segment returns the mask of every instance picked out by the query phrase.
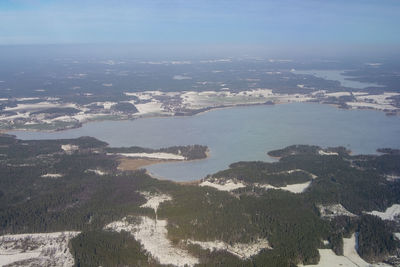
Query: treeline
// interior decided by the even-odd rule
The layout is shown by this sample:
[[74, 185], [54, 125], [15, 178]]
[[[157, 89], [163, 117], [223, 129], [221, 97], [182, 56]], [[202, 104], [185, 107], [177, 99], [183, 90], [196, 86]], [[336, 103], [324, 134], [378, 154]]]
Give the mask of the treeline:
[[272, 157], [286, 157], [296, 155], [309, 155], [318, 154], [318, 150], [333, 152], [337, 153], [341, 156], [345, 156], [349, 154], [351, 152], [344, 147], [329, 147], [326, 149], [322, 149], [322, 148], [318, 146], [302, 145], [292, 145], [285, 148], [271, 151], [270, 150], [267, 154]]
[[148, 261], [149, 257], [144, 252], [139, 242], [134, 239], [131, 234], [123, 231], [120, 233], [105, 231], [88, 231], [90, 232], [85, 232], [72, 239], [70, 245], [72, 251], [71, 252], [75, 259], [75, 266], [79, 267], [90, 266], [160, 266], [154, 262]]
[[358, 226], [358, 248], [357, 250], [361, 257], [362, 257], [369, 262], [379, 262], [395, 252], [396, 248], [399, 244], [395, 240], [390, 228], [379, 218], [375, 216], [367, 215], [361, 216], [360, 222]]
[[291, 184], [304, 183], [313, 179], [312, 175], [306, 171], [291, 168], [292, 166], [282, 162], [269, 163], [265, 162], [240, 162], [238, 163], [231, 164], [229, 169], [218, 172], [211, 177], [214, 178], [237, 179], [248, 183], [252, 183], [269, 184], [278, 187], [282, 187]]

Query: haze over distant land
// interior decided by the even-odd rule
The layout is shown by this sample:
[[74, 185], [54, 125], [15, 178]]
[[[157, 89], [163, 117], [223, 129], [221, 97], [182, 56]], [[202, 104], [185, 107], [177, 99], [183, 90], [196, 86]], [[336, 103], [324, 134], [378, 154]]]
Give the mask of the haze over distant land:
[[[291, 51], [293, 55], [301, 53], [330, 54], [366, 54], [379, 51], [389, 54], [397, 51], [396, 47], [400, 42], [400, 31], [399, 24], [400, 2], [391, 0], [385, 1], [370, 0], [366, 1], [316, 1], [312, 0], [296, 1], [289, 0], [277, 1], [225, 1], [200, 1], [196, 0], [186, 1], [173, 0], [169, 1], [129, 1], [121, 0], [113, 1], [95, 0], [79, 1], [56, 1], [42, 0], [34, 1], [12, 0], [2, 0], [0, 4], [1, 45], [62, 44], [135, 44], [136, 51], [160, 54], [170, 53], [177, 54], [203, 53], [226, 54], [237, 52], [254, 54], [261, 53], [274, 54]], [[132, 46], [117, 48], [122, 52], [131, 52]], [[112, 54], [117, 52], [110, 49], [106, 50]], [[100, 47], [96, 50], [86, 49], [93, 52], [99, 51]], [[78, 52], [75, 46], [72, 51]], [[71, 51], [71, 47], [64, 50]]]

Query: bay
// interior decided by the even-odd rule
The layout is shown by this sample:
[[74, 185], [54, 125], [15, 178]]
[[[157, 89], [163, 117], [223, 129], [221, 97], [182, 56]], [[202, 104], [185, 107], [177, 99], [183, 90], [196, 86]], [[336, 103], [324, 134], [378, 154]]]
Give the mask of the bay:
[[199, 179], [216, 172], [227, 168], [232, 162], [257, 160], [268, 161], [274, 160], [266, 155], [268, 151], [285, 147], [289, 145], [300, 144], [320, 145], [324, 147], [335, 146], [344, 146], [356, 154], [367, 154], [376, 153], [376, 149], [384, 147], [400, 148], [400, 116], [387, 116], [382, 112], [371, 110], [343, 110], [332, 106], [313, 103], [292, 103], [279, 105], [264, 105], [219, 109], [188, 117], [164, 117], [146, 118], [129, 121], [107, 121], [87, 123], [80, 128], [57, 132], [26, 132], [22, 131], [8, 132], [22, 139], [49, 139], [72, 138], [83, 136], [92, 136], [104, 141], [115, 147], [124, 146], [137, 146], [155, 148], [183, 145], [199, 144], [208, 146], [210, 150], [210, 157], [206, 159], [188, 162], [178, 162], [152, 165], [146, 168], [155, 176], [177, 181], [187, 181]]

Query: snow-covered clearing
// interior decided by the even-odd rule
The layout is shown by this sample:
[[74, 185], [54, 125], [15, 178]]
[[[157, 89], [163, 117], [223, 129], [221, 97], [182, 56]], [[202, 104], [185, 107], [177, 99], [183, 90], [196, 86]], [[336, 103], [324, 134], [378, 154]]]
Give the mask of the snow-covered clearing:
[[394, 103], [392, 99], [390, 99], [391, 97], [398, 96], [400, 95], [399, 93], [395, 93], [385, 92], [383, 94], [371, 95], [366, 94], [358, 95], [356, 97], [357, 102], [347, 102], [346, 104], [354, 108], [370, 108], [380, 110], [396, 110], [399, 108], [397, 108], [392, 104]]
[[[288, 191], [294, 193], [301, 193], [305, 192], [312, 182], [312, 180], [305, 182], [306, 183], [290, 184], [282, 187], [278, 187], [268, 184], [261, 184], [257, 183], [251, 184], [247, 184], [241, 181], [234, 179], [227, 179], [229, 180], [213, 178], [215, 179], [207, 179], [202, 181], [198, 186], [207, 186], [215, 188], [221, 191], [231, 191], [248, 186], [254, 186], [260, 188], [266, 189], [267, 190], [271, 189]], [[309, 177], [316, 180], [317, 176], [313, 174], [303, 170], [299, 169], [293, 169], [295, 170], [290, 170], [273, 173], [270, 174], [290, 174], [296, 172], [304, 172], [311, 176]]]
[[30, 111], [39, 110], [51, 108], [67, 108], [65, 107], [77, 108], [76, 104], [68, 103], [64, 104], [48, 102], [49, 101], [46, 101], [37, 103], [29, 104], [17, 104], [17, 106], [15, 107], [8, 107], [4, 108], [4, 111], [15, 111], [28, 110]]
[[387, 211], [381, 212], [377, 211], [367, 212], [365, 213], [373, 215], [380, 217], [383, 220], [390, 220], [395, 221], [400, 219], [400, 204], [395, 204], [390, 207], [385, 210]]
[[338, 156], [338, 153], [337, 152], [333, 152], [320, 150], [318, 152], [319, 155], [330, 156], [334, 156], [332, 155], [337, 156]]
[[164, 194], [160, 194], [148, 192], [144, 191], [146, 192], [139, 192], [146, 198], [147, 202], [146, 203], [140, 206], [140, 207], [145, 208], [150, 208], [154, 210], [156, 215], [157, 215], [157, 211], [160, 204], [163, 202], [172, 200], [172, 197], [168, 195]]
[[140, 115], [146, 114], [159, 113], [165, 112], [164, 111], [164, 109], [162, 107], [162, 103], [155, 100], [151, 100], [153, 101], [147, 103], [137, 104], [135, 105]]
[[336, 92], [332, 93], [326, 93], [325, 96], [331, 97], [335, 97], [337, 98], [343, 96], [351, 96], [351, 93], [349, 92]]
[[14, 266], [74, 266], [74, 259], [69, 250], [68, 244], [70, 239], [71, 239], [80, 233], [78, 232], [57, 232], [53, 233], [44, 233], [28, 234], [8, 235], [0, 236], [0, 266], [11, 264]]
[[321, 215], [322, 218], [326, 218], [331, 219], [338, 216], [344, 216], [355, 217], [356, 215], [350, 212], [346, 209], [340, 204], [333, 204], [329, 205], [319, 205], [317, 206]]
[[397, 233], [393, 233], [394, 237], [398, 240], [400, 240], [400, 233], [396, 232]]
[[110, 108], [118, 103], [116, 102], [96, 102], [96, 105], [99, 106], [103, 106], [104, 109], [108, 110], [112, 109]]
[[63, 150], [67, 153], [71, 153], [79, 149], [79, 146], [70, 144], [64, 144], [66, 145], [61, 145], [61, 149]]
[[48, 173], [40, 176], [43, 178], [61, 178], [63, 175], [62, 174], [54, 173]]
[[172, 242], [167, 237], [167, 220], [156, 220], [143, 216], [139, 217], [134, 217], [140, 222], [136, 223], [130, 223], [126, 217], [119, 221], [113, 222], [104, 227], [106, 228], [104, 229], [118, 232], [125, 231], [133, 235], [136, 240], [141, 243], [144, 249], [156, 260], [161, 264], [179, 266], [192, 266], [199, 263], [199, 260], [187, 251], [181, 248], [173, 246]]
[[120, 155], [125, 157], [142, 158], [162, 159], [169, 160], [186, 160], [185, 156], [169, 153], [157, 152], [155, 153], [106, 153], [109, 155]]
[[[381, 263], [377, 264], [370, 264], [363, 260], [359, 255], [356, 250], [356, 237], [354, 233], [350, 238], [343, 238], [343, 256], [339, 256], [335, 254], [332, 250], [328, 249], [319, 249], [320, 259], [319, 263], [315, 265], [305, 265], [307, 266], [330, 267], [340, 266], [347, 267], [361, 267], [384, 266], [390, 266]], [[303, 266], [302, 264], [297, 266]]]
[[35, 97], [26, 97], [22, 98], [16, 98], [15, 100], [20, 102], [27, 101], [38, 100], [41, 98]]
[[269, 184], [253, 184], [257, 187], [263, 188], [268, 190], [271, 189], [288, 191], [296, 194], [305, 192], [310, 185], [311, 185], [312, 181], [309, 181], [304, 183], [285, 185], [287, 186], [281, 187], [276, 187]]
[[237, 189], [240, 188], [246, 187], [246, 185], [240, 182], [232, 180], [221, 181], [215, 182], [217, 181], [210, 182], [212, 181], [205, 180], [198, 185], [201, 186], [206, 186], [215, 188], [220, 191], [232, 191]]
[[272, 249], [266, 239], [259, 239], [255, 242], [251, 243], [237, 243], [233, 245], [228, 244], [222, 241], [208, 241], [206, 242], [190, 240], [187, 241], [188, 244], [199, 245], [203, 249], [213, 251], [226, 251], [242, 259], [247, 259], [253, 256], [258, 254], [261, 250], [266, 249]]
[[96, 174], [100, 176], [103, 176], [107, 174], [107, 172], [97, 169], [87, 169], [86, 172], [90, 172]]

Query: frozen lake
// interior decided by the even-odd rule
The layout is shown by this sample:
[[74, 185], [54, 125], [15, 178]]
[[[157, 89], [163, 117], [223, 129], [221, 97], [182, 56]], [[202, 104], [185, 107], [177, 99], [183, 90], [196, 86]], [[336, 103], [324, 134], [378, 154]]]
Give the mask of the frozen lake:
[[108, 121], [88, 123], [81, 128], [52, 133], [40, 132], [10, 132], [22, 139], [45, 139], [74, 138], [82, 136], [92, 136], [107, 142], [112, 146], [136, 146], [156, 148], [178, 145], [185, 145], [196, 144], [207, 145], [210, 149], [211, 155], [208, 159], [189, 162], [168, 163], [149, 166], [147, 169], [156, 176], [178, 181], [185, 181], [199, 179], [226, 168], [233, 162], [259, 160], [268, 161], [273, 160], [265, 154], [271, 150], [295, 144], [305, 144], [325, 146], [344, 146], [356, 153], [375, 153], [376, 149], [384, 147], [400, 148], [400, 117], [394, 116], [387, 116], [382, 112], [367, 110], [344, 110], [327, 105], [308, 103], [295, 103], [273, 106], [267, 105], [239, 107], [215, 110], [189, 117], [172, 117], [139, 119], [131, 121]]

